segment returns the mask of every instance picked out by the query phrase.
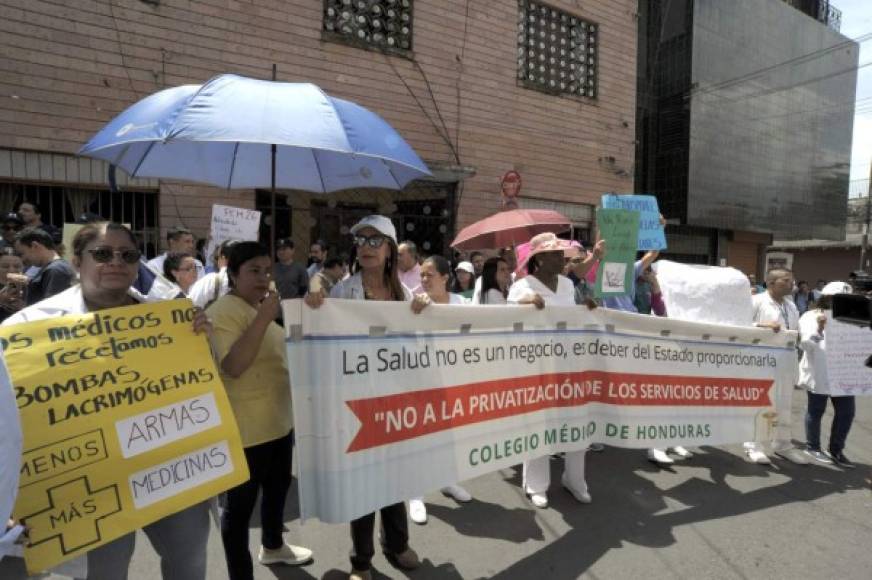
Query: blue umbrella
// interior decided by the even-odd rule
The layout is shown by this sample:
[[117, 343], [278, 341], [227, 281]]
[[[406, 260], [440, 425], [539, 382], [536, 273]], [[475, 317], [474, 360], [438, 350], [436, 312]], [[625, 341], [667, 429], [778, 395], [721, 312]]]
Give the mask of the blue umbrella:
[[162, 178], [203, 183], [226, 188], [286, 188], [322, 193], [351, 188], [367, 187], [401, 189], [410, 181], [431, 174], [425, 164], [397, 132], [376, 114], [352, 102], [328, 96], [314, 84], [266, 81], [231, 75], [220, 75], [201, 85], [186, 85], [160, 91], [134, 104], [111, 121], [80, 150], [79, 155], [101, 159], [121, 168], [132, 177]]

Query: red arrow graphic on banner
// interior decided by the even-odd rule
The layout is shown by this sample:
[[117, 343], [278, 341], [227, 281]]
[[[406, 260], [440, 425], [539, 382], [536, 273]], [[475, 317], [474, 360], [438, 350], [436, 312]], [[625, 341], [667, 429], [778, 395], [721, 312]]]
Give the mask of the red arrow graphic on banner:
[[362, 424], [346, 452], [353, 452], [368, 449], [466, 425], [553, 408], [582, 406], [593, 402], [625, 406], [694, 406], [731, 408], [771, 406], [770, 393], [774, 380], [653, 375], [586, 371], [502, 379], [346, 401], [347, 405]]

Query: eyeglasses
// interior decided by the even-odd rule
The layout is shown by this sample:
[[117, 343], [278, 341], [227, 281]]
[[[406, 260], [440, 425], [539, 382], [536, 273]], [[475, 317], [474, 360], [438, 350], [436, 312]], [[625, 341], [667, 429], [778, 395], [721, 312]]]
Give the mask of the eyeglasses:
[[376, 234], [371, 236], [363, 236], [359, 235], [354, 237], [354, 242], [357, 247], [363, 247], [364, 245], [368, 245], [372, 248], [378, 248], [382, 246], [385, 242], [387, 238], [383, 235]]
[[140, 251], [136, 249], [117, 250], [107, 247], [99, 247], [87, 251], [97, 263], [109, 263], [117, 254], [122, 261], [128, 264], [134, 264], [138, 263], [142, 255]]

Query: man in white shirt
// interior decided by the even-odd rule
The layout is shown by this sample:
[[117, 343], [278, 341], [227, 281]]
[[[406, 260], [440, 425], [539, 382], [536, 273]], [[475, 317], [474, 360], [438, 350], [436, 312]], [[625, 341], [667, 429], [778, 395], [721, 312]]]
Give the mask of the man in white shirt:
[[[169, 252], [184, 252], [195, 256], [195, 242], [193, 234], [188, 229], [178, 226], [167, 230], [167, 252], [150, 260], [147, 264], [153, 269], [158, 272], [163, 273], [163, 265]], [[197, 259], [195, 259], [198, 280], [205, 275], [205, 269], [202, 263]]]
[[[771, 328], [775, 333], [782, 330], [799, 331], [799, 314], [795, 304], [787, 298], [792, 292], [794, 280], [792, 272], [786, 269], [776, 268], [767, 273], [766, 281], [767, 287], [766, 291], [752, 296], [752, 302], [754, 322], [757, 327]], [[778, 392], [776, 406], [779, 415], [775, 438], [772, 442], [772, 451], [778, 456], [797, 464], [805, 465], [809, 463], [807, 457], [798, 449], [794, 448], [791, 442], [791, 408], [793, 388], [786, 388]], [[765, 464], [771, 463], [761, 444], [756, 442], [745, 442], [744, 447], [749, 460], [754, 463]]]
[[417, 248], [413, 241], [404, 241], [398, 247], [398, 265], [400, 281], [414, 294], [422, 293], [420, 266], [417, 260]]

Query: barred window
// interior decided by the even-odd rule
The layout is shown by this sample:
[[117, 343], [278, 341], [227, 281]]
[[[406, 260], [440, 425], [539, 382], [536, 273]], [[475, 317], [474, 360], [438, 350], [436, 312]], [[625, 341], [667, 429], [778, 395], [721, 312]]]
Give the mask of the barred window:
[[598, 25], [532, 0], [519, 0], [518, 43], [518, 81], [525, 86], [550, 93], [572, 95], [578, 97], [597, 98], [597, 79]]
[[324, 0], [323, 34], [332, 39], [367, 47], [389, 50], [410, 51], [412, 47], [412, 0]]

